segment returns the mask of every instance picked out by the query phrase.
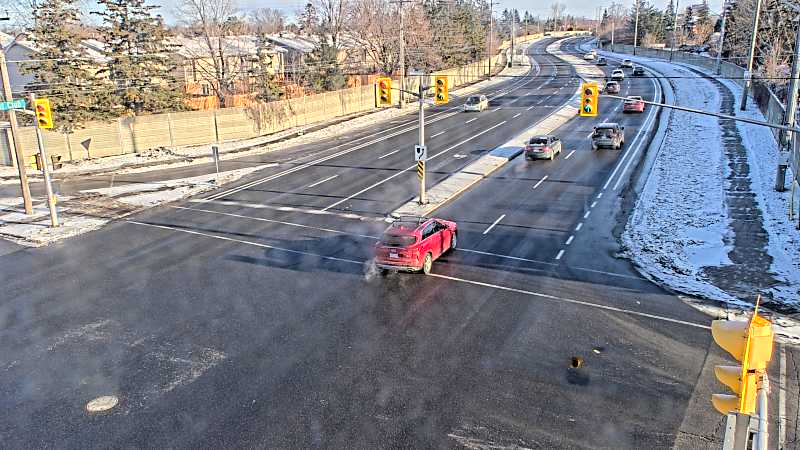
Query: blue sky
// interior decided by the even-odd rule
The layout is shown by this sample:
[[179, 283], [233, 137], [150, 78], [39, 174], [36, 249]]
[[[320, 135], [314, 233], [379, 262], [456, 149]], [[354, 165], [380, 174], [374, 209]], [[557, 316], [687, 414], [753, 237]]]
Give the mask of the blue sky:
[[[249, 10], [266, 7], [283, 10], [291, 18], [296, 10], [300, 9], [306, 2], [302, 0], [238, 0], [237, 4], [241, 10]], [[516, 8], [522, 12], [526, 10], [532, 14], [544, 17], [549, 16], [549, 6], [552, 2], [533, 2], [529, 0], [500, 0], [495, 7], [497, 12], [507, 8], [511, 9]], [[566, 14], [594, 18], [597, 6], [608, 6], [613, 0], [598, 0], [594, 1], [582, 0], [560, 0], [566, 7]], [[176, 18], [175, 5], [179, 4], [177, 0], [153, 0], [153, 4], [163, 5], [162, 15], [172, 22]], [[722, 0], [710, 0], [709, 4], [712, 10], [717, 12], [721, 10]], [[699, 3], [703, 0], [678, 0], [681, 7], [694, 3]], [[668, 0], [656, 0], [652, 2], [661, 9], [665, 6]], [[633, 5], [633, 0], [625, 0], [621, 2], [628, 6]]]

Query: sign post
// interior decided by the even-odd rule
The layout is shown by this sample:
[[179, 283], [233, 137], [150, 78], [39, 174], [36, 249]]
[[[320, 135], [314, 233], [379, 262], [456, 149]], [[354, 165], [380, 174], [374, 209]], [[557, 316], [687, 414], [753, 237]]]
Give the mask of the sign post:
[[216, 173], [215, 183], [219, 184], [219, 148], [216, 144], [211, 147], [212, 149], [212, 154], [214, 161], [215, 165]]

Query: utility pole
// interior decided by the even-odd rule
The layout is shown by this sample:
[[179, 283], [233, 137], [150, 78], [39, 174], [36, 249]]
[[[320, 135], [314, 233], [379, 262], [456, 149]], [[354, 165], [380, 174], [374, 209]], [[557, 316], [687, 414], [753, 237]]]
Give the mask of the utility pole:
[[490, 22], [489, 34], [488, 65], [488, 79], [492, 80], [491, 79], [491, 62], [493, 51], [493, 2], [494, 1], [490, 0], [489, 7], [490, 5], [490, 12], [489, 16]]
[[[795, 18], [796, 32], [796, 36], [794, 54], [792, 62], [791, 75], [787, 103], [785, 107], [784, 124], [788, 126], [794, 127], [796, 120], [798, 93], [800, 89], [800, 83], [797, 81], [800, 76], [800, 18]], [[779, 155], [775, 183], [775, 190], [782, 193], [785, 189], [785, 178], [787, 166], [787, 160], [792, 148], [792, 143], [793, 133], [789, 131], [781, 131], [779, 140], [781, 151]]]
[[633, 54], [636, 55], [636, 50], [638, 43], [638, 39], [639, 17], [641, 0], [635, 0], [636, 2], [636, 7], [635, 26], [634, 39]]
[[[19, 177], [20, 187], [24, 205], [25, 212], [28, 216], [33, 214], [32, 203], [24, 159], [24, 153], [19, 135], [16, 114], [15, 110], [9, 108], [8, 112], [11, 131]], [[5, 101], [13, 101], [12, 94], [9, 78], [7, 65], [4, 49], [0, 45], [0, 70], [2, 79]]]
[[400, 48], [399, 52], [400, 66], [400, 83], [399, 106], [402, 110], [404, 103], [406, 74], [405, 55], [404, 18], [404, 4], [413, 2], [410, 0], [393, 0], [389, 3], [397, 4], [400, 18]]
[[615, 31], [615, 19], [616, 18], [612, 17], [612, 21], [611, 40], [611, 45], [612, 49], [610, 50], [614, 51]]
[[509, 67], [513, 67], [514, 54], [515, 32], [515, 19], [516, 18], [512, 17], [511, 32], [511, 55], [509, 63]]
[[727, 1], [723, 2], [722, 19], [719, 44], [718, 47], [718, 51], [716, 57], [716, 73], [718, 76], [721, 72], [721, 61], [724, 43], [725, 32], [726, 30], [727, 6]]
[[762, 4], [762, 0], [757, 0], [756, 5], [756, 9], [753, 21], [753, 25], [750, 49], [748, 59], [748, 66], [746, 74], [746, 78], [741, 99], [740, 110], [744, 111], [746, 109], [748, 92], [752, 82], [752, 74], [755, 52], [757, 33], [759, 26], [759, 18]]
[[679, 2], [680, 1], [676, 0], [675, 4], [675, 8], [673, 20], [672, 39], [669, 61], [672, 62], [676, 44], [675, 40], [677, 32], [678, 26], [677, 22], [679, 6]]
[[[52, 188], [48, 160], [44, 144], [44, 140], [38, 123], [37, 121], [35, 128], [40, 157], [42, 162], [42, 169], [44, 177], [44, 182], [46, 190], [47, 200], [50, 213], [51, 223], [52, 227], [59, 227], [55, 199]], [[31, 105], [35, 105], [36, 95], [32, 93], [29, 96]]]

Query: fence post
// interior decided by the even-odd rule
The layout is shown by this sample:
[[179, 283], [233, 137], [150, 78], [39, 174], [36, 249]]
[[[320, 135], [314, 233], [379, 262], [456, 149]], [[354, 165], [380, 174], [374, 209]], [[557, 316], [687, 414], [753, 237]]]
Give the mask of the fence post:
[[168, 128], [170, 140], [170, 147], [175, 148], [174, 132], [173, 130], [172, 115], [171, 113], [167, 113]]

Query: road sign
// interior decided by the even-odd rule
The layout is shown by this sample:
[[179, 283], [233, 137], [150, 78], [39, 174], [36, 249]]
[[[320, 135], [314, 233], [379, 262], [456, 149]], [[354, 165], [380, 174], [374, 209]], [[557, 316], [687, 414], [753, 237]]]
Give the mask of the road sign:
[[25, 99], [19, 99], [11, 101], [0, 102], [0, 111], [6, 111], [12, 109], [24, 109], [26, 105]]
[[421, 180], [424, 178], [425, 168], [425, 161], [418, 161], [417, 164], [417, 174], [419, 179]]
[[426, 161], [427, 159], [427, 147], [425, 146], [415, 145], [415, 161]]

